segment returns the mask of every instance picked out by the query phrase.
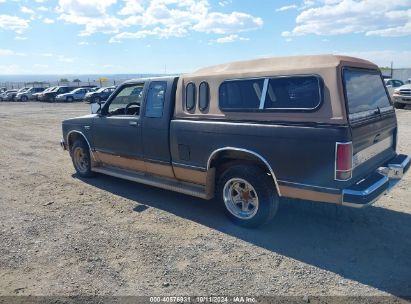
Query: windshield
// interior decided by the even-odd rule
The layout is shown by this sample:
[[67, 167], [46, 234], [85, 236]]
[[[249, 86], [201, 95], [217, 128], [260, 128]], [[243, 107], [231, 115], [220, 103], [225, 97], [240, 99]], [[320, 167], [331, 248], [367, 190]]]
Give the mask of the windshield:
[[345, 69], [343, 73], [345, 88], [345, 92], [348, 104], [348, 107], [350, 118], [355, 118], [360, 115], [353, 115], [355, 114], [362, 113], [366, 116], [369, 114], [374, 114], [375, 110], [380, 110], [391, 106], [387, 93], [384, 86], [384, 83], [378, 71], [359, 69]]
[[95, 92], [99, 93], [103, 92], [106, 88], [101, 88], [95, 91]]

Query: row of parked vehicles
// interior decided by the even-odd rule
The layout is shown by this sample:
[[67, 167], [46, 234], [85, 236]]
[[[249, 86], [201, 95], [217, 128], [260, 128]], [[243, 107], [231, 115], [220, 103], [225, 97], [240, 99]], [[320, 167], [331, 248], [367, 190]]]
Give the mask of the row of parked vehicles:
[[386, 79], [385, 82], [387, 88], [390, 93], [392, 101], [393, 101], [395, 107], [399, 109], [403, 109], [406, 105], [411, 105], [411, 78], [407, 80], [405, 84], [401, 80], [393, 79]]
[[0, 94], [0, 101], [20, 101], [25, 102], [31, 100], [49, 102], [64, 102], [83, 101], [91, 103], [94, 103], [106, 100], [116, 88], [115, 86], [98, 88], [93, 86], [80, 87], [58, 86], [45, 88], [39, 87], [27, 87], [16, 90], [11, 90], [1, 89]]

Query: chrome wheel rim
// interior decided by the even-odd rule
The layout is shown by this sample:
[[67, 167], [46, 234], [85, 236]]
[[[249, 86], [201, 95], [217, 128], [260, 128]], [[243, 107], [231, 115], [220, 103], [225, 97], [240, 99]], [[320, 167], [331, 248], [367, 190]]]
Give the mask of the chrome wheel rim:
[[87, 154], [85, 150], [84, 152], [84, 149], [80, 147], [76, 147], [73, 152], [73, 158], [76, 168], [82, 173], [88, 172], [87, 171], [89, 167], [89, 159]]
[[225, 205], [227, 209], [231, 214], [240, 219], [250, 219], [255, 216], [258, 210], [259, 204], [258, 196], [256, 191], [250, 183], [243, 179], [239, 178], [233, 178], [226, 182], [223, 191], [223, 197]]

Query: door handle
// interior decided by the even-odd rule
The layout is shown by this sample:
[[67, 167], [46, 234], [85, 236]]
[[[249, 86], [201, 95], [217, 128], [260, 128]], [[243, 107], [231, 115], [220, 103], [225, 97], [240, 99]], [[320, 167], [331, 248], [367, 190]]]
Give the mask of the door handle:
[[129, 125], [132, 126], [139, 126], [139, 123], [135, 121], [129, 121]]

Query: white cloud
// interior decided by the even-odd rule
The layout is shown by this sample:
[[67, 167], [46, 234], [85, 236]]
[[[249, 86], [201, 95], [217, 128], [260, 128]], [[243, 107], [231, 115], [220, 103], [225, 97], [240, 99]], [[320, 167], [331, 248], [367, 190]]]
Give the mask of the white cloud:
[[145, 10], [144, 9], [141, 3], [141, 0], [124, 0], [125, 4], [118, 13], [120, 15], [132, 15], [136, 14], [141, 13]]
[[2, 29], [14, 31], [19, 34], [20, 34], [29, 27], [29, 25], [30, 21], [14, 16], [6, 15], [2, 14], [4, 15], [0, 15], [0, 29]]
[[41, 11], [45, 11], [43, 12], [50, 10], [48, 8], [44, 6], [41, 6], [37, 8], [37, 10]]
[[14, 51], [7, 49], [0, 49], [0, 56], [7, 56], [14, 55]]
[[385, 1], [363, 0], [359, 1], [351, 0], [315, 0], [303, 2], [302, 11], [296, 18], [296, 26], [290, 31], [286, 31], [281, 34], [285, 37], [296, 36], [301, 36], [309, 34], [322, 35], [334, 35], [354, 33], [362, 33], [367, 35], [390, 36], [404, 36], [411, 35], [411, 0], [399, 0]]
[[26, 40], [29, 38], [22, 36], [17, 36], [13, 39], [18, 40]]
[[299, 7], [296, 5], [290, 5], [286, 6], [283, 6], [279, 8], [276, 9], [276, 12], [280, 12], [294, 9], [296, 9]]
[[242, 37], [236, 34], [231, 34], [233, 35], [230, 35], [216, 39], [214, 42], [219, 43], [230, 43], [238, 41], [247, 41], [250, 39]]
[[232, 0], [223, 0], [217, 3], [222, 7], [226, 6], [232, 3]]
[[35, 0], [35, 2], [40, 3], [44, 3], [48, 1], [46, 0]]
[[55, 20], [48, 18], [44, 18], [42, 21], [47, 24], [51, 24], [55, 23]]
[[260, 28], [263, 23], [262, 19], [242, 12], [221, 13], [211, 11], [208, 0], [123, 0], [124, 4], [116, 14], [112, 14], [112, 6], [117, 0], [93, 0], [86, 2], [79, 0], [60, 0], [57, 10], [60, 14], [59, 19], [66, 22], [85, 26], [79, 36], [88, 36], [98, 32], [108, 34], [115, 34], [110, 38], [110, 43], [119, 42], [124, 39], [139, 39], [151, 36], [159, 38], [183, 37], [194, 31], [207, 33], [232, 34]]
[[31, 9], [25, 6], [21, 6], [20, 9], [21, 12], [25, 14], [29, 14], [31, 15], [35, 14], [34, 10]]
[[59, 0], [59, 4], [56, 10], [61, 13], [78, 16], [86, 16], [91, 17], [96, 16], [100, 16], [104, 15], [109, 7], [117, 2], [117, 0], [90, 0], [86, 1], [80, 0]]
[[42, 69], [49, 68], [49, 65], [43, 64], [35, 64], [31, 67], [33, 67], [33, 69]]
[[67, 57], [63, 55], [57, 55], [57, 60], [64, 63], [73, 63], [75, 62], [77, 58]]
[[27, 68], [21, 67], [20, 65], [14, 64], [10, 64], [8, 65], [0, 65], [0, 74], [22, 74], [27, 73]]
[[254, 30], [260, 28], [263, 24], [263, 20], [258, 17], [254, 17], [248, 14], [239, 12], [234, 12], [230, 14], [216, 13], [210, 13], [207, 17], [202, 19], [193, 27], [196, 31], [209, 33], [224, 34]]
[[25, 56], [25, 54], [20, 52], [16, 52], [12, 50], [8, 49], [0, 49], [0, 56]]

